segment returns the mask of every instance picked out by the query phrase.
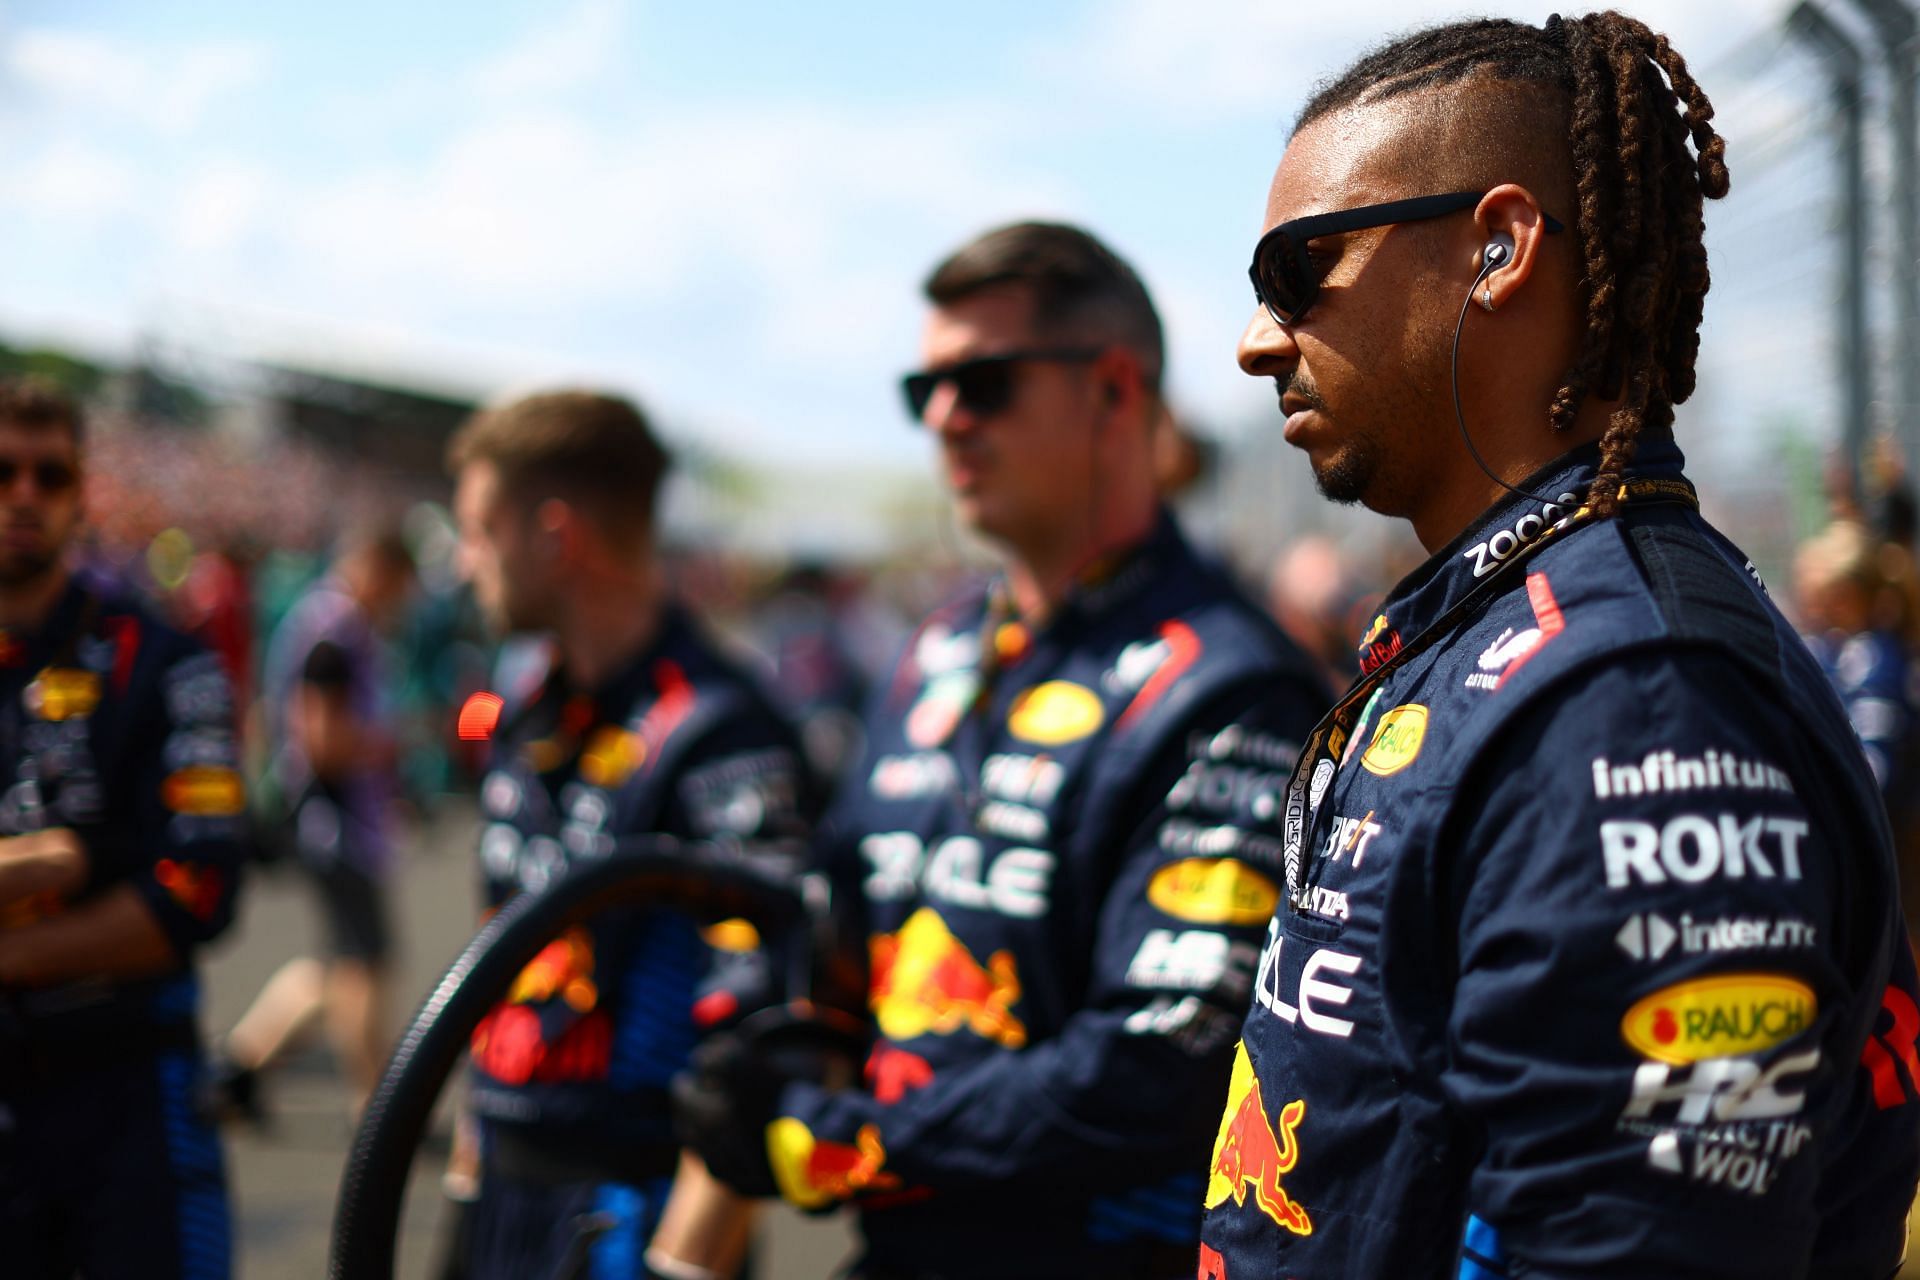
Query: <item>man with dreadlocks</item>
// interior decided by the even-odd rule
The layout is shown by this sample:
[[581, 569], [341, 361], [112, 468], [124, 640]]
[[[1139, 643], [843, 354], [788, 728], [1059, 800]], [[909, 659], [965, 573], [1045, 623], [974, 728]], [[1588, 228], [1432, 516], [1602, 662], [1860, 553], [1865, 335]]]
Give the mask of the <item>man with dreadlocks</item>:
[[1710, 103], [1666, 38], [1615, 12], [1529, 25], [1483, 20], [1426, 30], [1383, 47], [1312, 97], [1274, 177], [1252, 275], [1262, 303], [1239, 348], [1244, 370], [1276, 381], [1290, 442], [1305, 452], [1327, 496], [1407, 519], [1433, 557], [1394, 590], [1363, 641], [1363, 678], [1310, 737], [1289, 785], [1283, 851], [1289, 890], [1270, 927], [1209, 1170], [1201, 1277], [1887, 1277], [1898, 1267], [1920, 1162], [1920, 1021], [1881, 804], [1842, 711], [1741, 554], [1702, 520], [1671, 434], [1672, 406], [1689, 396], [1707, 273], [1701, 205], [1729, 188]]

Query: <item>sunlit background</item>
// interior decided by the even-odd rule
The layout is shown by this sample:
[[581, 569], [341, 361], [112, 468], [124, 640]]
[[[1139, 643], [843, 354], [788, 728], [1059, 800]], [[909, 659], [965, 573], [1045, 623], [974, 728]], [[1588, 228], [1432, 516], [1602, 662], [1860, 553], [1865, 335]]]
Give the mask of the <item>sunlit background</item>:
[[[194, 393], [191, 406], [142, 405], [248, 441], [299, 432], [326, 445], [344, 442], [283, 411], [297, 374], [462, 403], [553, 381], [607, 384], [638, 394], [719, 488], [676, 513], [735, 545], [874, 555], [925, 524], [924, 445], [900, 415], [893, 377], [914, 360], [921, 275], [948, 247], [995, 221], [1038, 214], [1085, 222], [1139, 265], [1168, 320], [1174, 398], [1187, 421], [1240, 466], [1221, 521], [1249, 563], [1296, 529], [1326, 520], [1278, 440], [1270, 390], [1237, 375], [1230, 352], [1251, 305], [1243, 274], [1271, 171], [1305, 91], [1385, 33], [1441, 12], [1406, 0], [1352, 6], [1221, 0], [1044, 5], [675, 5], [609, 1], [276, 5], [77, 2], [0, 8], [0, 129], [9, 163], [0, 201], [0, 339], [120, 369], [139, 366]], [[1634, 11], [1673, 35], [1720, 108], [1735, 190], [1708, 218], [1714, 273], [1699, 394], [1680, 421], [1707, 487], [1731, 505], [1813, 490], [1820, 454], [1841, 437], [1834, 298], [1841, 279], [1839, 130], [1823, 63], [1785, 30], [1784, 4], [1651, 0]], [[1870, 75], [1871, 313], [1885, 337], [1889, 148]], [[433, 455], [382, 435], [350, 440], [356, 457], [418, 467]], [[1874, 349], [1874, 430], [1893, 426], [1890, 342]], [[1519, 3], [1504, 11], [1538, 22], [1551, 6]], [[1833, 0], [1870, 54], [1871, 33]]]

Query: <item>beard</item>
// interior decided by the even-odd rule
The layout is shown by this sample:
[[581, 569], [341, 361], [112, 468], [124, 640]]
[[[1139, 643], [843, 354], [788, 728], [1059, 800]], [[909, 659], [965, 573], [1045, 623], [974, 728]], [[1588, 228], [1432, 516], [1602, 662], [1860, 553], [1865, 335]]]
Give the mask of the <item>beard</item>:
[[1361, 503], [1379, 475], [1381, 464], [1381, 454], [1371, 439], [1358, 437], [1344, 443], [1337, 451], [1322, 462], [1313, 464], [1315, 484], [1322, 496], [1335, 503], [1350, 505]]
[[16, 587], [29, 585], [42, 580], [55, 570], [61, 560], [60, 550], [51, 547], [43, 550], [19, 552], [8, 555], [0, 555], [0, 587]]

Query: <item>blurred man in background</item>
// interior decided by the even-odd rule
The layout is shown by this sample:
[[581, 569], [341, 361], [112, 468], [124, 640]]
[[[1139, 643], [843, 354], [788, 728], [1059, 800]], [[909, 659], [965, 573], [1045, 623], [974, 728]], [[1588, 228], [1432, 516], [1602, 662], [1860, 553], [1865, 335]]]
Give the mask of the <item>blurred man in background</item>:
[[864, 754], [848, 778], [822, 848], [842, 895], [864, 905], [876, 1034], [863, 1088], [838, 1091], [780, 1080], [735, 1039], [716, 1038], [679, 1094], [688, 1133], [715, 1171], [738, 1188], [815, 1209], [855, 1204], [867, 1248], [854, 1273], [863, 1277], [1169, 1276], [1191, 1270], [1212, 1091], [1225, 1088], [1231, 1044], [1280, 872], [1278, 787], [1327, 696], [1307, 659], [1191, 550], [1157, 498], [1154, 437], [1163, 424], [1161, 326], [1133, 269], [1084, 230], [1032, 222], [1000, 228], [961, 248], [929, 278], [924, 370], [905, 379], [910, 411], [932, 434], [961, 520], [1002, 552], [1003, 572], [924, 621], [871, 708]]
[[66, 556], [81, 525], [82, 418], [74, 403], [34, 381], [0, 382], [0, 766], [6, 773], [0, 803], [0, 1271], [23, 1280], [197, 1279], [229, 1275], [229, 1221], [218, 1136], [197, 1114], [201, 1071], [193, 951], [229, 923], [243, 851], [244, 788], [238, 770], [231, 686], [217, 659], [154, 620], [141, 605], [71, 575]]
[[400, 791], [393, 681], [382, 638], [395, 627], [415, 591], [413, 556], [397, 530], [369, 530], [346, 538], [335, 566], [297, 602], [272, 637], [264, 678], [265, 718], [283, 845], [312, 880], [324, 926], [324, 960], [301, 956], [281, 967], [226, 1038], [217, 1076], [226, 1101], [239, 1112], [258, 1118], [257, 1076], [296, 1044], [315, 1018], [324, 1012], [328, 1040], [345, 1075], [355, 1116], [375, 1084], [388, 1053], [387, 984], [391, 946], [388, 889], [394, 864]]
[[1794, 591], [1805, 639], [1842, 699], [1886, 806], [1901, 859], [1903, 907], [1910, 933], [1920, 918], [1920, 829], [1920, 708], [1916, 708], [1913, 603], [1899, 573], [1911, 564], [1899, 546], [1885, 542], [1863, 523], [1838, 519], [1800, 547], [1794, 562]]
[[1387, 596], [1354, 687], [1309, 739], [1286, 793], [1288, 893], [1270, 927], [1208, 1170], [1202, 1278], [1889, 1276], [1900, 1264], [1920, 1160], [1920, 1014], [1878, 794], [1836, 698], [1741, 554], [1703, 520], [1670, 426], [1691, 391], [1708, 275], [1703, 206], [1730, 182], [1710, 102], [1666, 37], [1611, 10], [1531, 25], [1489, 18], [1420, 30], [1375, 50], [1314, 93], [1274, 174], [1251, 274], [1260, 303], [1240, 342], [1241, 368], [1271, 385], [1324, 494], [1407, 520], [1431, 557]]
[[[461, 732], [490, 736], [493, 752], [480, 792], [484, 823], [479, 852], [488, 906], [544, 888], [574, 865], [604, 857], [623, 836], [793, 840], [807, 835], [814, 799], [796, 737], [760, 692], [665, 595], [655, 555], [655, 509], [669, 458], [634, 405], [603, 394], [560, 392], [528, 397], [478, 414], [451, 443], [462, 562], [480, 608], [496, 631], [547, 633], [550, 659], [524, 688], [468, 703]], [[742, 988], [686, 916], [622, 909], [570, 930], [533, 962], [473, 1036], [470, 1104], [481, 1125], [478, 1196], [464, 1213], [459, 1264], [471, 1280], [558, 1276], [731, 1275], [744, 1245], [746, 1207], [691, 1165], [681, 1171], [665, 1091], [703, 1031], [741, 1011]], [[696, 1238], [652, 1241], [673, 1187], [677, 1220], [707, 1223]], [[718, 945], [752, 946], [711, 932]]]

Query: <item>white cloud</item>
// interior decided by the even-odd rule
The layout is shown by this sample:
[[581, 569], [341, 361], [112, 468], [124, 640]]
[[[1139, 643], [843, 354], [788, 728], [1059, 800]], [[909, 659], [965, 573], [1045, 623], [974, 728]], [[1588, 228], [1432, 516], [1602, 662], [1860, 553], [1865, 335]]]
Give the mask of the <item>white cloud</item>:
[[520, 97], [568, 91], [598, 79], [614, 68], [619, 39], [626, 31], [632, 6], [624, 0], [582, 0], [551, 24], [511, 47], [478, 63], [464, 78], [475, 93], [489, 97]]
[[213, 41], [169, 49], [137, 48], [93, 35], [56, 29], [28, 28], [8, 42], [0, 58], [11, 77], [30, 94], [56, 110], [110, 118], [115, 124], [169, 136], [186, 135], [198, 126], [220, 99], [259, 83], [270, 65], [265, 47], [249, 42]]
[[93, 226], [122, 215], [135, 203], [140, 186], [136, 170], [125, 157], [98, 147], [68, 142], [44, 146], [22, 159], [0, 192], [0, 209], [12, 207], [33, 218], [75, 226]]
[[[1362, 50], [1406, 30], [1485, 12], [1489, 6], [1466, 0], [1372, 0], [1363, 6], [1303, 4], [1296, 0], [1122, 0], [1090, 8], [1087, 26], [1033, 51], [1040, 68], [1106, 102], [1126, 101], [1183, 124], [1247, 115], [1291, 116], [1318, 80], [1337, 73]], [[1725, 48], [1730, 37], [1769, 21], [1760, 11], [1736, 26], [1727, 22], [1725, 0], [1639, 0], [1630, 11], [1657, 31], [1664, 31], [1699, 64]], [[1535, 23], [1571, 7], [1565, 0], [1512, 0], [1499, 6], [1508, 16]], [[1768, 7], [1784, 12], [1784, 2], [1768, 0]]]

